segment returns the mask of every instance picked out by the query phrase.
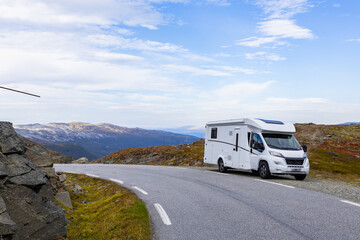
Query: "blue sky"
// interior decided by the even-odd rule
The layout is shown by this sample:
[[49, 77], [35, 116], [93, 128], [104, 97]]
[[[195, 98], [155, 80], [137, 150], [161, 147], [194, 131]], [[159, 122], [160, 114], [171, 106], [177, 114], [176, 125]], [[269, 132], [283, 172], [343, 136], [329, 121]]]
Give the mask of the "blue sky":
[[1, 0], [0, 8], [0, 85], [41, 95], [40, 99], [0, 90], [0, 107], [2, 118], [15, 124], [80, 121], [94, 123], [106, 122], [130, 127], [163, 128], [186, 126], [202, 127], [207, 121], [233, 118], [256, 117], [282, 120], [288, 122], [336, 123], [360, 120], [360, 67], [360, 1], [324, 0], [320, 1], [300, 0], [203, 0], [199, 1], [173, 0], [120, 0], [53, 0]]

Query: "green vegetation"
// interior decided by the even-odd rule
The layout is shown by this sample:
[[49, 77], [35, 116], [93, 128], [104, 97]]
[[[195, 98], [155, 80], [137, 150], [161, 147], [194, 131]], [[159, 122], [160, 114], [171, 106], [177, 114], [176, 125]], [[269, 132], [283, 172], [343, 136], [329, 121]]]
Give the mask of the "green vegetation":
[[[67, 239], [110, 239], [138, 239], [144, 240], [151, 239], [151, 231], [149, 215], [145, 205], [133, 193], [126, 189], [121, 187], [116, 184], [105, 180], [87, 177], [83, 175], [69, 174], [66, 183], [69, 188], [74, 210], [67, 210], [66, 216], [72, 222], [68, 226]], [[81, 193], [73, 190], [76, 184], [81, 186], [82, 190]]]
[[301, 124], [296, 124], [297, 131], [296, 136], [302, 144], [308, 144], [309, 148], [308, 154], [310, 161], [310, 176], [335, 179], [352, 183], [357, 183], [360, 187], [360, 125], [354, 125], [345, 126], [337, 125], [329, 125]]
[[154, 147], [140, 148], [130, 148], [119, 151], [97, 160], [92, 163], [109, 163], [132, 164], [138, 164], [159, 165], [182, 166], [204, 166], [203, 160], [204, 154], [204, 139], [202, 139], [197, 141], [190, 144], [172, 145], [158, 146]]

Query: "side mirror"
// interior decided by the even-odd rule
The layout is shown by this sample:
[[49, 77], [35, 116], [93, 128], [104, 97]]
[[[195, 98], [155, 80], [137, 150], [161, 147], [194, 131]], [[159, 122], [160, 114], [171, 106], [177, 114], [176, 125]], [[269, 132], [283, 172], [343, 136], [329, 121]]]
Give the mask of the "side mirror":
[[303, 146], [302, 144], [302, 148], [304, 152], [307, 152], [307, 145], [305, 143]]

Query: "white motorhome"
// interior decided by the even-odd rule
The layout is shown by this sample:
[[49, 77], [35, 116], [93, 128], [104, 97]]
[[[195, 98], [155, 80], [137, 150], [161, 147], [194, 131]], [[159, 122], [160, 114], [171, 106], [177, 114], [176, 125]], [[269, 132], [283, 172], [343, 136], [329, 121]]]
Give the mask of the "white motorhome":
[[280, 121], [243, 118], [245, 119], [239, 119], [207, 122], [206, 128], [204, 163], [218, 165], [220, 172], [224, 172], [229, 168], [249, 170], [259, 174], [261, 178], [268, 178], [273, 174], [285, 174], [292, 175], [298, 180], [304, 180], [309, 172], [309, 161], [306, 155], [307, 148], [306, 145], [301, 146], [293, 135], [296, 131], [294, 125], [289, 123], [284, 123]]

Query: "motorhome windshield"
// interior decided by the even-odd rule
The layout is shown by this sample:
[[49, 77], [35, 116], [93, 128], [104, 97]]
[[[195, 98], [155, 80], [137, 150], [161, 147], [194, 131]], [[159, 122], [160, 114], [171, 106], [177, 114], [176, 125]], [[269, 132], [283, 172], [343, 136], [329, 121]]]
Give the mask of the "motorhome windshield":
[[263, 137], [270, 148], [280, 149], [287, 150], [300, 150], [302, 149], [300, 145], [296, 139], [293, 135], [285, 134], [264, 133], [263, 134], [262, 132]]

